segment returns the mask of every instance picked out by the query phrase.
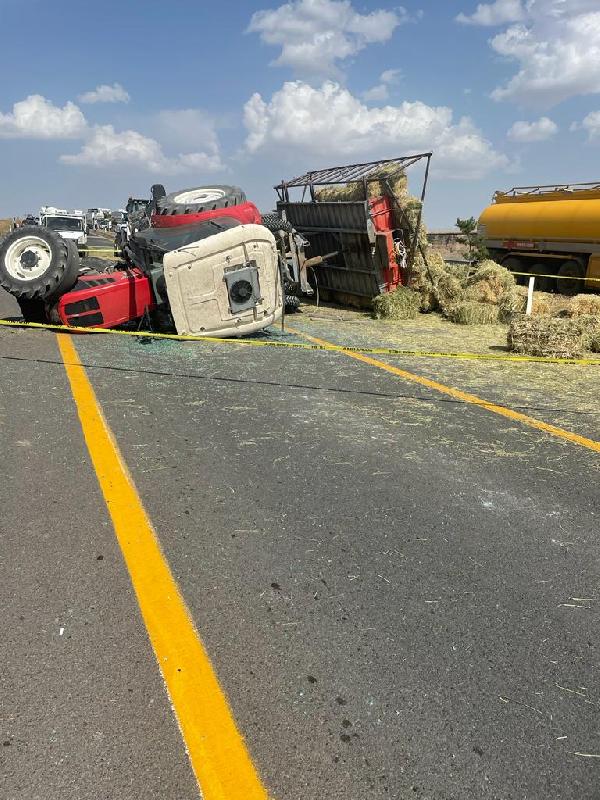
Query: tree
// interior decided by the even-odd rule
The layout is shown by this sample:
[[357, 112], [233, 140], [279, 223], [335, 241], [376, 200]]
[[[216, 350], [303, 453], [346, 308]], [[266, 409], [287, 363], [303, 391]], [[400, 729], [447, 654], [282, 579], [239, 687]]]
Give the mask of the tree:
[[459, 243], [465, 245], [467, 249], [464, 251], [463, 256], [471, 263], [478, 263], [488, 258], [489, 254], [482, 236], [478, 234], [477, 227], [477, 220], [473, 217], [466, 219], [457, 218], [456, 226], [462, 234], [458, 239]]

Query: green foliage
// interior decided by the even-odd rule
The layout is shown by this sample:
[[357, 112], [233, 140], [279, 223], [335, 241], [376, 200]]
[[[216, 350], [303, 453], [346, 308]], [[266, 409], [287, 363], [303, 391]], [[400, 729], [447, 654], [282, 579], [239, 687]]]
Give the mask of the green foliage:
[[484, 241], [483, 237], [478, 234], [477, 229], [477, 220], [473, 217], [466, 219], [457, 218], [456, 226], [462, 234], [458, 239], [459, 243], [465, 245], [466, 249], [463, 254], [465, 259], [472, 263], [478, 263], [489, 258], [489, 254]]

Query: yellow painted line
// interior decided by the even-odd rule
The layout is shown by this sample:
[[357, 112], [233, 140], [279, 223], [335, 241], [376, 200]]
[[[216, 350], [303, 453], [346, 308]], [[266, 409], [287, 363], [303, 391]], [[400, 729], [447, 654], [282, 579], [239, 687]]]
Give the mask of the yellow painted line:
[[[368, 347], [340, 345], [329, 343], [320, 345], [276, 340], [245, 338], [223, 338], [182, 334], [160, 333], [142, 330], [137, 331], [90, 327], [70, 326], [48, 323], [38, 323], [0, 319], [0, 327], [25, 328], [72, 333], [113, 335], [157, 339], [255, 347], [289, 348], [303, 350], [317, 350], [365, 353], [423, 358], [447, 358], [451, 359], [540, 363], [566, 365], [600, 366], [600, 358], [585, 358], [573, 359], [506, 354], [502, 355], [487, 353], [419, 351], [380, 347]], [[287, 331], [303, 337], [303, 334], [288, 327]]]
[[[463, 402], [472, 404], [509, 419], [544, 432], [551, 435], [600, 453], [600, 442], [593, 440], [544, 422], [517, 411], [494, 403], [438, 382], [404, 370], [363, 354], [349, 351], [340, 351], [345, 355], [368, 364], [379, 368], [404, 379], [424, 386]], [[314, 337], [299, 331], [293, 331], [297, 334], [316, 344], [323, 345], [329, 344], [324, 340]]]
[[189, 757], [204, 800], [267, 800], [267, 793], [258, 776], [243, 739], [237, 728], [226, 698], [160, 547], [154, 530], [95, 395], [71, 338], [63, 334], [56, 337], [78, 412], [86, 443], [137, 597], [141, 613], [177, 718]]

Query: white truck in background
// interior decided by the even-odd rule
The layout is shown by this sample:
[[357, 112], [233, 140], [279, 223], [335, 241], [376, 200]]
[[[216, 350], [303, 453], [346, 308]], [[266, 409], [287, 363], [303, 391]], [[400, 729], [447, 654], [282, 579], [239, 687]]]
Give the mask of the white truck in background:
[[75, 241], [79, 249], [85, 247], [87, 243], [87, 222], [85, 212], [80, 210], [69, 210], [61, 209], [50, 206], [45, 206], [40, 209], [40, 226], [45, 227], [58, 233], [62, 238]]

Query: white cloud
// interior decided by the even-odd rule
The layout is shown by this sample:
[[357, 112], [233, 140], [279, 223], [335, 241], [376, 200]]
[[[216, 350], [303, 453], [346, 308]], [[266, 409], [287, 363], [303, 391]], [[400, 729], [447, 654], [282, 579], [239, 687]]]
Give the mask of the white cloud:
[[397, 83], [401, 74], [401, 69], [388, 69], [381, 73], [378, 84], [362, 93], [362, 98], [370, 102], [381, 102], [387, 100], [389, 96], [389, 86]]
[[191, 169], [207, 172], [220, 171], [223, 166], [218, 152], [196, 152], [181, 154], [175, 157], [166, 157], [161, 146], [156, 140], [132, 130], [116, 132], [112, 125], [95, 126], [92, 134], [78, 154], [61, 156], [61, 161], [67, 164], [102, 168], [113, 165], [125, 165], [137, 167], [154, 173], [175, 174]]
[[76, 105], [69, 101], [62, 108], [55, 105], [41, 95], [30, 95], [25, 99], [14, 104], [12, 112], [5, 114], [0, 113], [0, 138], [49, 139], [61, 139], [80, 138], [85, 131], [87, 126], [85, 118], [81, 111]]
[[532, 122], [522, 121], [517, 121], [512, 125], [507, 134], [508, 138], [514, 141], [521, 142], [537, 142], [544, 141], [555, 135], [558, 131], [558, 127], [555, 122], [546, 116], [542, 116], [537, 120]]
[[396, 83], [399, 79], [401, 75], [401, 69], [388, 69], [381, 73], [380, 81], [385, 84], [392, 84]]
[[112, 86], [104, 84], [97, 86], [95, 90], [86, 92], [78, 97], [79, 101], [86, 104], [107, 103], [128, 103], [131, 97], [121, 84], [115, 82]]
[[483, 26], [495, 26], [509, 23], [522, 21], [525, 17], [525, 10], [521, 0], [495, 0], [495, 2], [478, 4], [474, 14], [468, 15], [462, 12], [455, 18], [459, 23]]
[[571, 97], [600, 93], [600, 12], [598, 0], [529, 0], [525, 7], [525, 18], [521, 24], [513, 24], [493, 38], [490, 43], [496, 53], [518, 64], [518, 70], [507, 82], [493, 91], [492, 96], [497, 101], [508, 100], [540, 108], [549, 108]]
[[595, 111], [589, 113], [582, 121], [581, 123], [572, 123], [570, 130], [574, 131], [582, 129], [588, 133], [588, 141], [593, 142], [600, 139], [600, 111]]
[[301, 81], [286, 82], [267, 102], [256, 92], [244, 107], [244, 119], [248, 134], [246, 145], [250, 152], [280, 150], [289, 154], [291, 149], [320, 160], [327, 159], [393, 157], [417, 151], [434, 150], [434, 165], [438, 173], [459, 178], [477, 178], [492, 170], [508, 166], [508, 158], [496, 151], [467, 117], [453, 124], [453, 111], [446, 106], [432, 107], [418, 101], [370, 108], [337, 83], [327, 81], [318, 90]]
[[388, 86], [384, 83], [380, 83], [362, 93], [362, 97], [369, 102], [381, 102], [387, 100], [389, 97], [389, 91]]
[[280, 54], [273, 64], [277, 66], [289, 66], [299, 75], [331, 76], [340, 73], [336, 64], [355, 55], [370, 44], [388, 41], [397, 27], [408, 19], [408, 14], [403, 7], [392, 10], [377, 9], [367, 14], [362, 14], [355, 10], [350, 0], [291, 0], [275, 9], [262, 10], [254, 13], [247, 31], [257, 33], [266, 44], [281, 47]]

